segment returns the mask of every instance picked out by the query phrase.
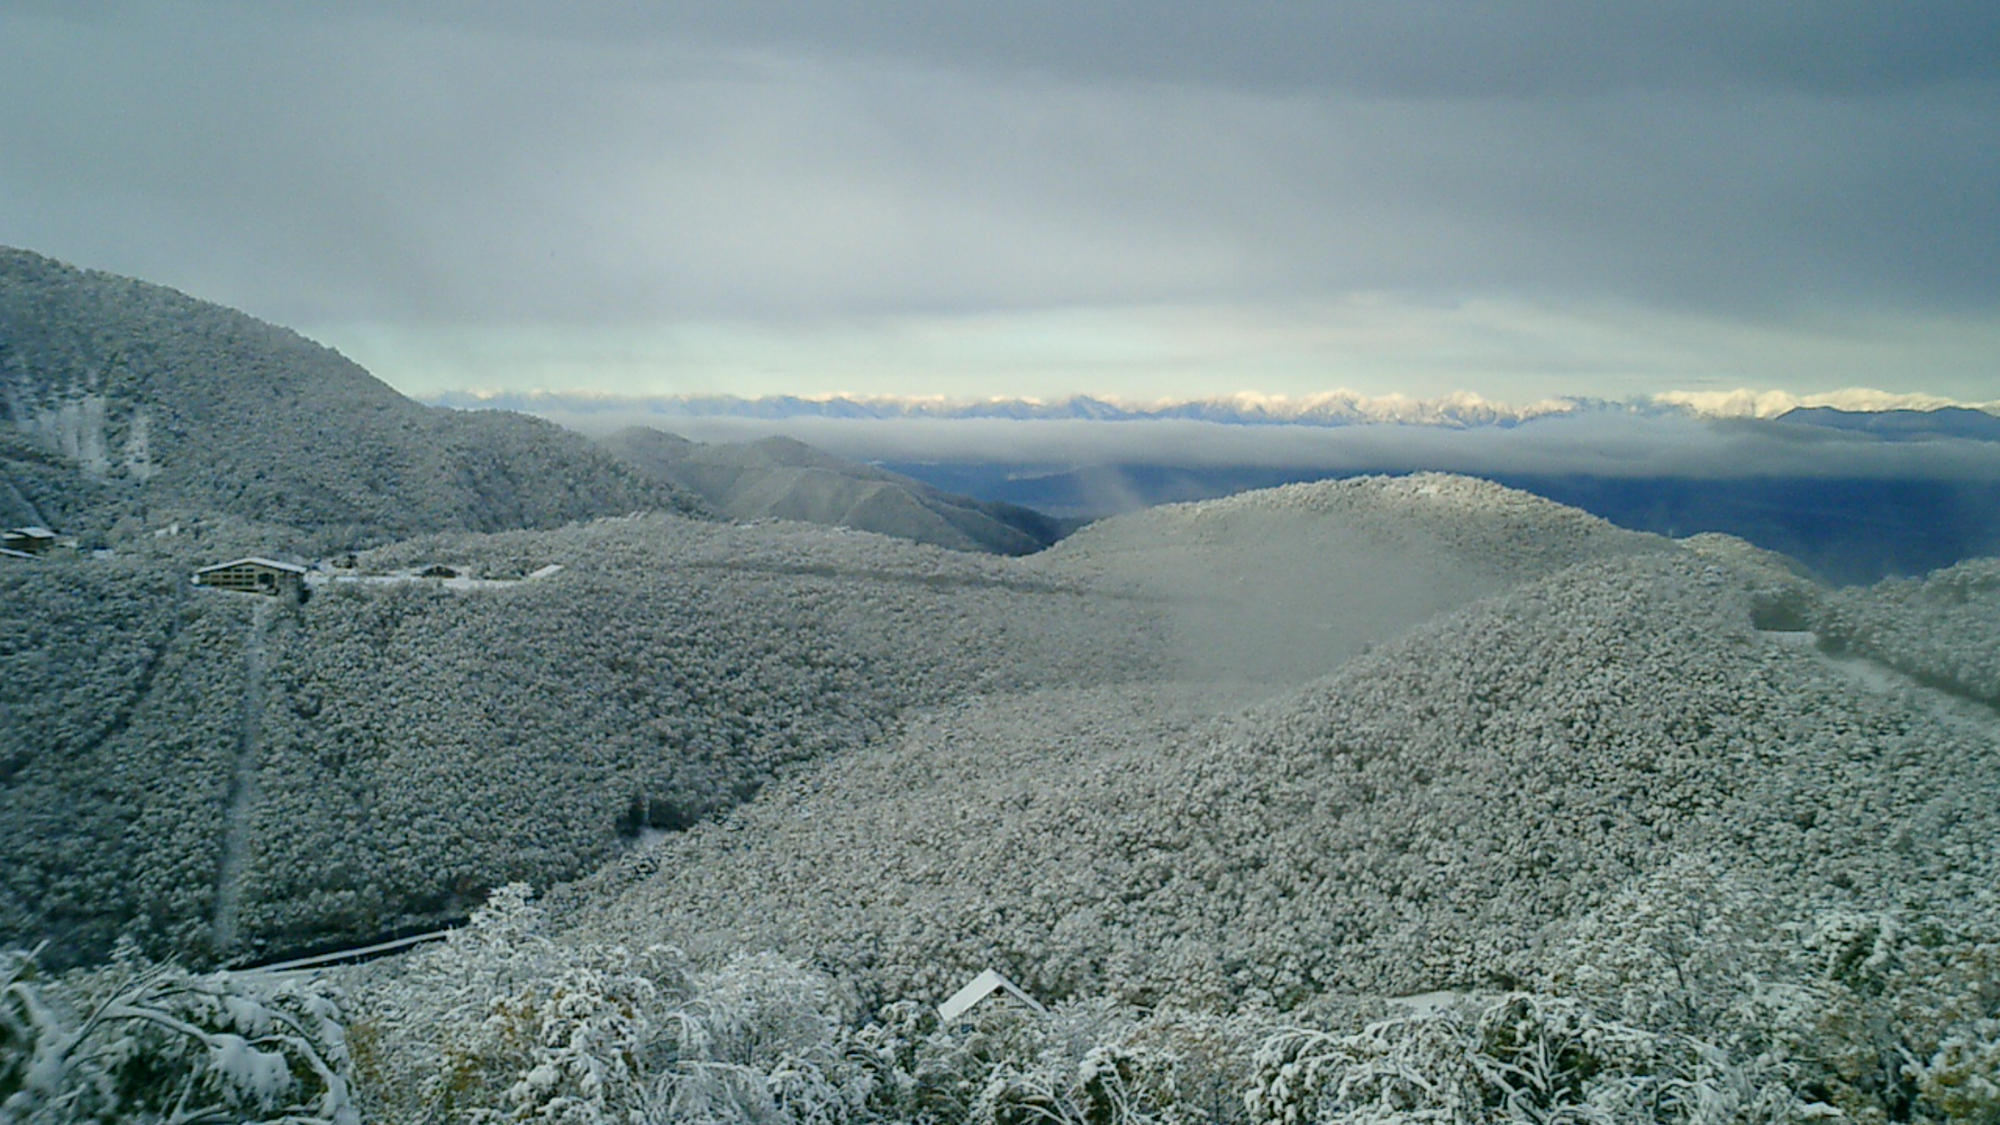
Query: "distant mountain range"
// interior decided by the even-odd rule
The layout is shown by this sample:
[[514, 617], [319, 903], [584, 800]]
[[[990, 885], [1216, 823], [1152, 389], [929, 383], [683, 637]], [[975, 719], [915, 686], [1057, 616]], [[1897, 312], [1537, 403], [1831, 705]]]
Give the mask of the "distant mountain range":
[[1668, 393], [1625, 400], [1565, 397], [1520, 404], [1495, 403], [1468, 391], [1427, 399], [1400, 395], [1370, 396], [1344, 390], [1294, 397], [1246, 394], [1137, 403], [1082, 394], [1058, 399], [864, 396], [792, 396], [675, 395], [630, 397], [553, 392], [497, 393], [452, 392], [433, 397], [434, 404], [459, 408], [492, 408], [585, 419], [595, 416], [624, 418], [777, 420], [800, 418], [863, 420], [962, 420], [1197, 421], [1231, 425], [1333, 426], [1394, 424], [1465, 428], [1518, 425], [1538, 418], [1593, 411], [1720, 418], [1775, 418], [1800, 409], [1875, 413], [1980, 415], [2000, 423], [2000, 400], [1969, 405], [1931, 396], [1853, 389], [1802, 397], [1779, 392]]
[[1902, 441], [1948, 438], [2000, 443], [2000, 416], [1983, 409], [1964, 407], [1946, 407], [1922, 410], [1904, 409], [1861, 411], [1820, 406], [1794, 408], [1774, 420], [1788, 425], [1807, 426], [1863, 434], [1883, 440]]
[[[1966, 406], [1933, 397], [1853, 390], [1804, 398], [1776, 393], [1665, 394], [1626, 402], [1566, 399], [1513, 408], [1464, 394], [1429, 400], [1336, 393], [1307, 399], [1270, 399], [1245, 395], [1137, 407], [1084, 396], [1055, 401], [692, 396], [640, 399], [569, 395], [447, 396], [445, 402], [538, 411], [589, 430], [629, 423], [732, 437], [787, 432], [838, 445], [850, 458], [851, 490], [871, 465], [945, 493], [1076, 520], [1299, 482], [1438, 467], [1472, 473], [1582, 508], [1627, 528], [1674, 536], [1720, 531], [1793, 556], [1829, 581], [1848, 585], [1928, 572], [2000, 549], [2000, 403]], [[726, 509], [718, 493], [684, 477], [676, 481]], [[1347, 439], [1360, 439], [1331, 456], [1311, 443]], [[703, 458], [753, 456], [713, 451], [754, 447], [712, 446]], [[1287, 426], [1283, 442], [1257, 436]], [[1684, 452], [1696, 440], [1715, 457]]]

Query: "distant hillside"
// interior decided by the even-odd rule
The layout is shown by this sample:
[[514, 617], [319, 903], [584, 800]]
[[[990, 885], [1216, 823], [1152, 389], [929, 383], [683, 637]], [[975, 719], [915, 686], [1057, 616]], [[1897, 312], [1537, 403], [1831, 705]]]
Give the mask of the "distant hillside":
[[792, 439], [777, 436], [746, 444], [701, 444], [646, 427], [631, 427], [602, 439], [603, 446], [632, 467], [701, 498], [719, 512], [738, 520], [777, 518], [869, 531], [952, 549], [1016, 555], [1041, 551], [1074, 525], [1019, 506], [949, 494], [905, 476], [832, 455]]
[[[551, 531], [419, 536], [360, 556], [369, 578], [330, 576], [303, 606], [189, 588], [186, 572], [204, 555], [176, 536], [106, 561], [67, 555], [0, 569], [0, 709], [0, 945], [54, 935], [70, 957], [100, 954], [120, 932], [189, 957], [232, 957], [333, 944], [453, 918], [495, 884], [521, 878], [539, 885], [587, 875], [648, 828], [677, 831], [732, 808], [797, 767], [871, 746], [921, 712], [977, 697], [1134, 684], [1213, 682], [1256, 694], [1323, 675], [1439, 613], [1584, 560], [1675, 549], [1545, 501], [1465, 478], [1429, 476], [1306, 486], [1106, 521], [1037, 556], [1003, 559], [794, 523], [736, 524], [665, 516], [607, 519]], [[466, 588], [390, 574], [437, 564], [480, 581]]]
[[[303, 605], [191, 588], [187, 572], [203, 558], [174, 536], [104, 560], [68, 553], [0, 568], [0, 949], [52, 938], [55, 961], [102, 956], [118, 934], [136, 934], [152, 951], [203, 960], [335, 945], [462, 916], [493, 885], [520, 878], [542, 885], [587, 874], [648, 828], [675, 830], [746, 800], [783, 769], [875, 740], [909, 708], [982, 692], [1153, 678], [1162, 666], [1156, 606], [1068, 580], [1022, 572], [1015, 561], [796, 524], [743, 525], [654, 514], [542, 531], [424, 536], [360, 556], [372, 579], [329, 580]], [[440, 563], [482, 582], [465, 589], [386, 573]]]
[[342, 356], [281, 327], [144, 282], [74, 268], [26, 251], [0, 248], [0, 514], [72, 531], [143, 527], [188, 514], [215, 513], [304, 530], [326, 546], [379, 542], [425, 530], [552, 526], [580, 518], [645, 509], [690, 510], [694, 503], [670, 487], [638, 475], [578, 436], [539, 419], [496, 412], [456, 412], [426, 407], [405, 398]]
[[1623, 530], [1584, 512], [1484, 481], [1442, 473], [1296, 484], [1191, 504], [1166, 505], [1094, 523], [1028, 563], [1035, 568], [1143, 591], [1162, 605], [1177, 676], [1189, 680], [1232, 679], [1295, 684], [1326, 674], [1340, 663], [1445, 611], [1591, 558], [1673, 550], [1665, 539]]
[[[1916, 576], [1972, 558], [2000, 554], [2000, 480], [1990, 476], [1828, 476], [1762, 475], [1729, 477], [1563, 474], [1495, 470], [1488, 478], [1604, 518], [1623, 528], [1680, 538], [1710, 531], [1736, 536], [1798, 559], [1825, 580], [1839, 584], [1869, 584], [1887, 577]], [[1150, 505], [1196, 501], [1304, 481], [1354, 477], [1358, 471], [1279, 466], [1099, 464], [1063, 469], [997, 462], [890, 462], [886, 467], [946, 488], [1078, 518], [1130, 511]], [[1769, 432], [1859, 431], [1881, 440], [1972, 439], [1991, 429], [1978, 411], [1940, 418], [1885, 419], [1878, 433], [1867, 415], [1796, 411], [1782, 419], [1728, 422]]]
[[1986, 410], [1963, 407], [1948, 407], [1929, 410], [1908, 410], [1853, 411], [1821, 406], [1796, 408], [1777, 416], [1776, 421], [1786, 424], [1812, 426], [1866, 434], [1889, 440], [1921, 440], [1947, 437], [2000, 443], [2000, 417]]
[[[1632, 904], [1699, 929], [1719, 923], [1709, 895], [1736, 884], [1770, 896], [1758, 924], [1778, 929], [1824, 918], [1935, 917], [1939, 942], [1963, 923], [1990, 935], [2000, 877], [1996, 680], [2000, 587], [1991, 564], [1833, 597], [1739, 545], [1709, 539], [1685, 548], [1592, 558], [1441, 615], [1287, 695], [1252, 704], [1175, 685], [1058, 689], [966, 700], [909, 722], [895, 739], [778, 785], [756, 804], [629, 859], [576, 893], [575, 925], [594, 940], [667, 941], [695, 951], [773, 947], [882, 998], [944, 996], [973, 973], [994, 966], [1046, 1000], [1104, 994], [1147, 1007], [1288, 1008], [1328, 994], [1386, 997], [1450, 989], [1499, 994], [1559, 973], [1567, 939], [1592, 927], [1626, 933], [1619, 956], [1641, 958], [1654, 940]], [[1298, 600], [1294, 615], [1339, 630], [1369, 607], [1365, 580], [1350, 599]]]

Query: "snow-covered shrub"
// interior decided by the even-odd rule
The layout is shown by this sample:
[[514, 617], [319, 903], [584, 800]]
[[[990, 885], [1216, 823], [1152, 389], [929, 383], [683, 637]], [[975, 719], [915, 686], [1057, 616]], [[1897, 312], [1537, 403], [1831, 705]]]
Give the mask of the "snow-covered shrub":
[[1821, 918], [1806, 947], [1821, 976], [1817, 987], [1824, 1001], [1800, 1046], [1810, 1063], [1802, 1076], [1805, 1088], [1857, 1121], [2000, 1122], [2000, 943], [1989, 934], [1959, 934], [1934, 919], [1899, 922], [1894, 916], [1836, 912]]
[[901, 1001], [853, 1037], [855, 1046], [872, 1050], [877, 1074], [868, 1109], [878, 1118], [900, 1121], [965, 1122], [994, 1125], [1040, 1122], [1046, 1125], [1134, 1125], [1228, 1121], [1241, 1119], [1241, 1090], [1262, 1025], [1249, 1017], [1231, 1018], [1173, 1010], [1147, 1013], [1097, 999], [1062, 1003], [1044, 1013], [1005, 1003], [985, 1006], [960, 1026], [938, 1027], [928, 1008]]
[[847, 1050], [849, 1003], [829, 978], [769, 954], [735, 956], [719, 971], [697, 974], [692, 999], [673, 1014], [670, 1061], [653, 1080], [649, 1102], [651, 1119], [696, 1122], [770, 1122], [791, 1125], [826, 1125], [859, 1117], [874, 1083], [873, 1072]]
[[1915, 1066], [1918, 1090], [1923, 1100], [1940, 1112], [1944, 1120], [1992, 1125], [2000, 1120], [2000, 1020], [1982, 1020], [1942, 1041], [1933, 1055]]
[[1637, 881], [1573, 927], [1551, 958], [1544, 985], [1578, 997], [1625, 1023], [1702, 1042], [1766, 1084], [1783, 1083], [1797, 1091], [1800, 1102], [1855, 1121], [2000, 1121], [2000, 944], [1986, 939], [1976, 908], [1957, 921], [1847, 908], [1800, 912], [1803, 904], [1742, 882], [1710, 858], [1688, 855]]
[[[1081, 1001], [1059, 1005], [1045, 1014], [1001, 1007], [979, 1025], [973, 1035], [989, 1039], [984, 1052], [992, 1064], [980, 1077], [967, 1119], [980, 1125], [1026, 1125], [1031, 1122], [1119, 1125], [1158, 1120], [1144, 1086], [1149, 1073], [1164, 1061], [1151, 1053], [1122, 1044], [1131, 1016], [1100, 1001]], [[947, 1032], [941, 1045], [952, 1042]]]
[[1544, 976], [1549, 991], [1578, 997], [1621, 1023], [1688, 1035], [1752, 1056], [1783, 1050], [1776, 1042], [1811, 1017], [1819, 1000], [1791, 979], [1791, 948], [1784, 927], [1785, 907], [1778, 899], [1740, 880], [1712, 856], [1688, 852], [1636, 880], [1570, 927], [1569, 936], [1552, 951]]
[[368, 1042], [362, 1068], [374, 1112], [388, 1120], [479, 1123], [538, 1122], [584, 1125], [649, 1121], [772, 1122], [781, 1125], [817, 1125], [851, 1119], [865, 1103], [872, 1079], [866, 1066], [846, 1050], [847, 1012], [842, 993], [827, 978], [771, 956], [739, 957], [716, 971], [698, 971], [677, 950], [571, 943], [553, 936], [524, 885], [501, 887], [468, 924], [440, 945], [416, 954], [405, 971], [364, 987], [358, 1034]]
[[31, 954], [0, 954], [0, 1120], [12, 1125], [55, 1125], [76, 1122], [285, 1122], [294, 1125], [358, 1125], [360, 1119], [350, 1093], [346, 1044], [336, 994], [317, 982], [224, 973], [199, 976], [170, 965], [151, 965], [128, 954], [106, 969], [58, 978], [41, 978]]
[[1513, 993], [1422, 1013], [1390, 1017], [1348, 1034], [1299, 1028], [1274, 1035], [1261, 1046], [1245, 1103], [1257, 1125], [1306, 1125], [1317, 1122], [1453, 1122], [1631, 1122], [1739, 1123], [1799, 1121], [1810, 1114], [1784, 1085], [1690, 1036], [1658, 1033], [1603, 1019], [1576, 1000], [1529, 993]]
[[686, 995], [685, 965], [675, 952], [663, 948], [570, 950], [547, 937], [525, 885], [500, 887], [469, 924], [440, 944], [414, 956], [407, 973], [364, 995], [357, 1034], [367, 1037], [363, 1074], [383, 1116], [398, 1120], [591, 1122], [626, 1119], [643, 1098], [643, 1077], [655, 1067], [647, 1053], [673, 1005]]

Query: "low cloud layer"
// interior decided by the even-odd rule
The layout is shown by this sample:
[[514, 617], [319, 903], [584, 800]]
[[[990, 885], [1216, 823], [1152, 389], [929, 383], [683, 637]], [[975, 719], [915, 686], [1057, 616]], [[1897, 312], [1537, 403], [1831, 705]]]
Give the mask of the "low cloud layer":
[[1098, 464], [1266, 468], [1335, 473], [1437, 470], [1479, 475], [1548, 475], [1712, 479], [1775, 477], [2000, 481], [2000, 442], [1948, 439], [1896, 442], [1798, 424], [1649, 416], [1611, 411], [1591, 411], [1541, 419], [1517, 426], [1457, 430], [1423, 426], [1381, 425], [1343, 427], [1240, 426], [1188, 421], [1129, 422], [972, 420], [664, 419], [648, 414], [550, 415], [555, 420], [589, 432], [605, 432], [626, 424], [643, 424], [701, 441], [738, 443], [780, 433], [857, 460], [983, 462], [1055, 469]]

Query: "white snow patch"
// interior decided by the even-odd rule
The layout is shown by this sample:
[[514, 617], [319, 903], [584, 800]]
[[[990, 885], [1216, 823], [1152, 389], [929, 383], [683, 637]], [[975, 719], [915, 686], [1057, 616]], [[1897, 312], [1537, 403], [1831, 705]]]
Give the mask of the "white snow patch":
[[1426, 1016], [1447, 1008], [1472, 995], [1466, 992], [1451, 990], [1437, 990], [1391, 998], [1390, 1003], [1404, 1008], [1415, 1016]]

